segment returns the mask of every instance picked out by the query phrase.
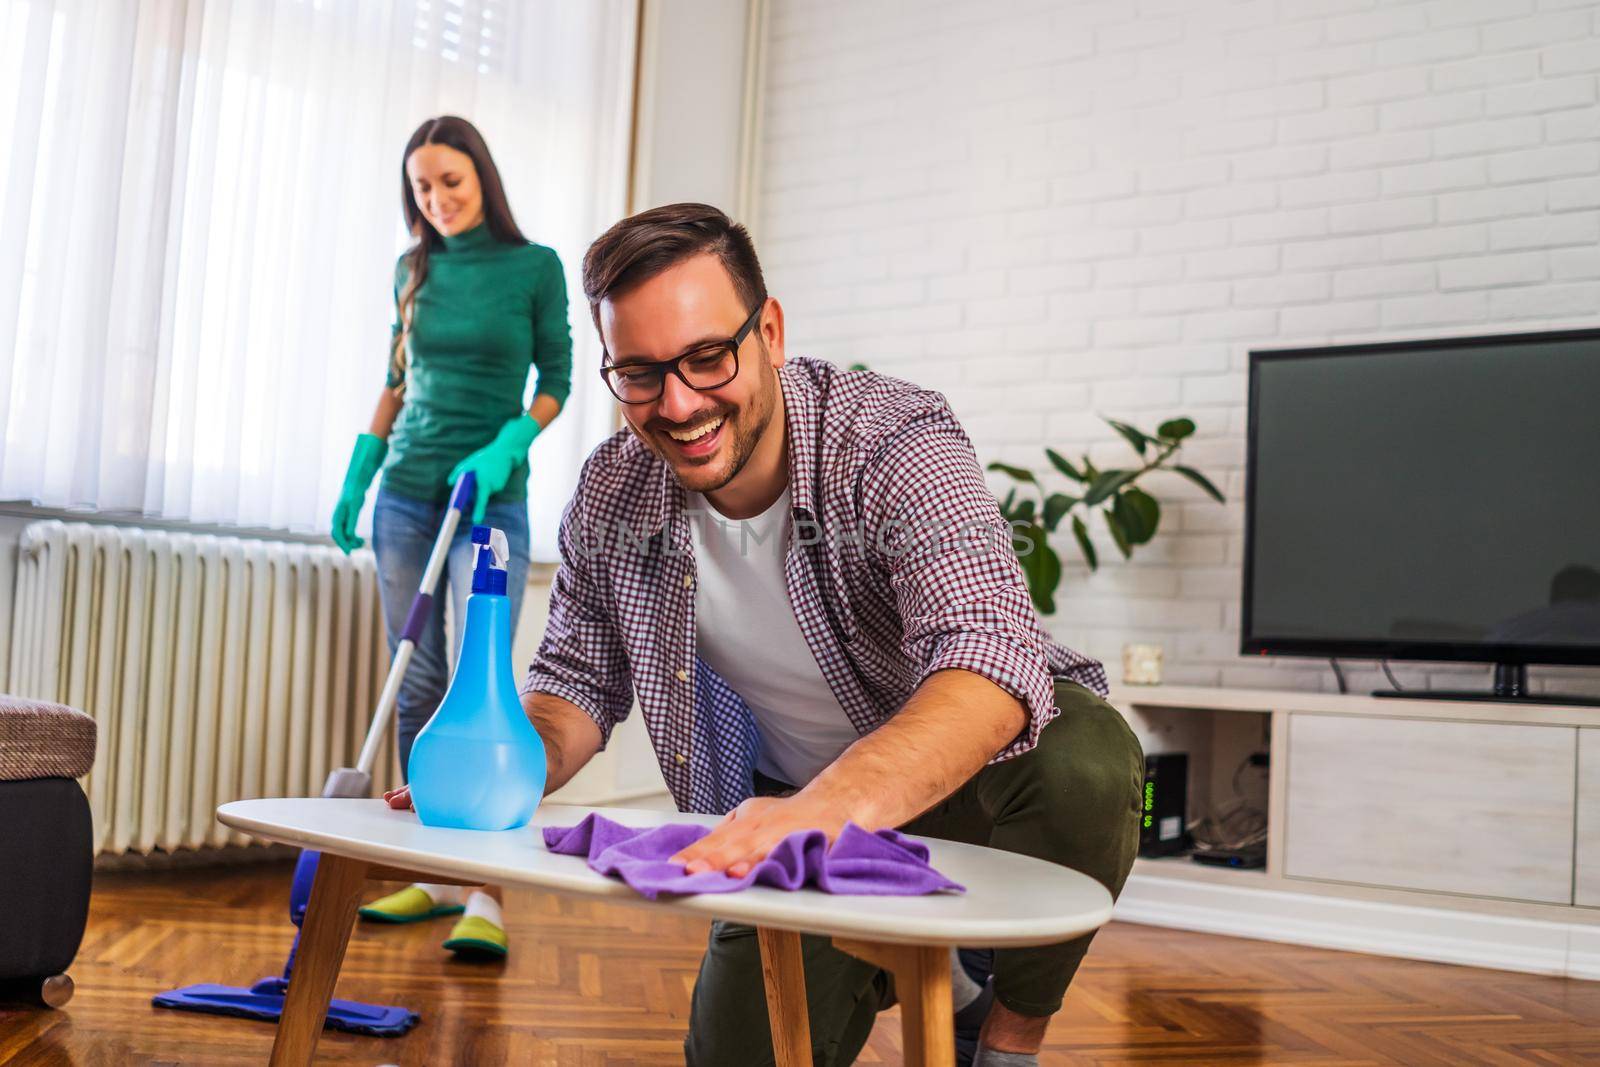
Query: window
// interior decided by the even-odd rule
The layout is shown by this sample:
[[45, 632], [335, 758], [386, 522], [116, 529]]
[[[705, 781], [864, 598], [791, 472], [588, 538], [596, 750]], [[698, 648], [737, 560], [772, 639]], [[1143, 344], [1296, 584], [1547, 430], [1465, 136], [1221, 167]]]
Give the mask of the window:
[[[429, 115], [460, 113], [485, 132], [523, 232], [558, 251], [568, 272], [576, 369], [599, 364], [577, 274], [584, 248], [624, 210], [636, 5], [492, 0], [268, 0], [246, 4], [207, 0], [104, 4], [67, 0], [0, 0], [0, 246], [0, 499], [324, 533], [354, 436], [366, 427], [387, 363], [393, 260], [409, 241], [400, 219], [400, 155], [409, 133]], [[612, 428], [611, 400], [594, 374], [574, 373], [574, 392], [562, 417], [534, 446], [530, 504], [536, 558], [554, 558], [555, 527], [585, 453]]]

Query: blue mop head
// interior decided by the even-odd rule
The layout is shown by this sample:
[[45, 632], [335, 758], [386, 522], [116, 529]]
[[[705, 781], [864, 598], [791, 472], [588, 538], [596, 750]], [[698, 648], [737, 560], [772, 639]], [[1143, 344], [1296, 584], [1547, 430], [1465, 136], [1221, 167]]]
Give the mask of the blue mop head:
[[[261, 979], [249, 989], [213, 984], [200, 984], [167, 991], [153, 996], [154, 1006], [276, 1022], [282, 1014], [287, 983], [277, 976]], [[327, 1028], [374, 1036], [390, 1037], [403, 1035], [421, 1019], [419, 1015], [403, 1008], [364, 1004], [333, 998], [324, 1024]]]
[[[156, 994], [152, 999], [153, 1006], [277, 1022], [282, 1015], [285, 997], [298, 949], [299, 936], [297, 932], [282, 976], [263, 978], [247, 989], [215, 984], [197, 984]], [[419, 1015], [406, 1009], [332, 999], [324, 1025], [329, 1028], [373, 1036], [400, 1036], [421, 1020]], [[309, 850], [302, 853], [297, 863], [291, 888], [290, 917], [296, 928], [302, 925], [314, 882], [320, 853]]]

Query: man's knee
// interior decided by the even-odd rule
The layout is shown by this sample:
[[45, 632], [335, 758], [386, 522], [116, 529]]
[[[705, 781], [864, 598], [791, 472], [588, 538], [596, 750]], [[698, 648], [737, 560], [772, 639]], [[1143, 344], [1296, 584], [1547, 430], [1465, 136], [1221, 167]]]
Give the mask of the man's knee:
[[[997, 830], [1004, 836], [1033, 835], [1035, 845], [1026, 851], [1088, 873], [1116, 893], [1120, 890], [1136, 850], [1143, 775], [1143, 755], [1137, 740], [1116, 708], [1086, 690], [1063, 683], [1057, 688], [1061, 715], [1044, 729], [1034, 750], [1016, 758], [1004, 796], [1005, 812], [997, 812]], [[1013, 827], [1010, 834], [1000, 828], [1006, 823]]]
[[1020, 768], [1027, 767], [1027, 791], [1038, 799], [1069, 800], [1070, 806], [1104, 810], [1125, 807], [1136, 809], [1143, 776], [1143, 755], [1137, 740], [1118, 711], [1099, 697], [1077, 687], [1060, 686], [1057, 693], [1061, 714], [1041, 732], [1039, 744], [1029, 753], [1018, 758]]

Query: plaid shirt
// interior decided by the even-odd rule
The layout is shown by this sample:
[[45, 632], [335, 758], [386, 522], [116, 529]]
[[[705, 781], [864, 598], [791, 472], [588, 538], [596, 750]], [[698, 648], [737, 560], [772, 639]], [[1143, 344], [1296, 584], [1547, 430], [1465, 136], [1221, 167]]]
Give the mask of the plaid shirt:
[[[1051, 677], [1064, 677], [1105, 696], [1106, 676], [1100, 663], [1052, 642], [1037, 621], [1006, 526], [984, 480], [970, 441], [940, 394], [869, 372], [844, 372], [827, 362], [794, 357], [780, 370], [787, 436], [793, 528], [784, 568], [790, 601], [811, 654], [858, 734], [866, 734], [893, 716], [929, 674], [961, 668], [989, 679], [1025, 704], [1029, 724], [995, 761], [1026, 753], [1056, 714]], [[635, 689], [661, 769], [680, 811], [724, 814], [749, 796], [760, 742], [754, 718], [740, 697], [695, 654], [695, 565], [684, 491], [666, 465], [626, 428], [594, 449], [560, 525], [561, 562], [554, 580], [547, 630], [523, 688], [565, 698], [591, 716], [605, 739], [630, 710]]]

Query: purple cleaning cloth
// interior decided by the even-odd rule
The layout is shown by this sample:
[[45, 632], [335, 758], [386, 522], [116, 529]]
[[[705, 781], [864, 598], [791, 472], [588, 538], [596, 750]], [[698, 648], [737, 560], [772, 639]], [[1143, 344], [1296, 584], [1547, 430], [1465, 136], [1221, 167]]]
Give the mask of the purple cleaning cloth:
[[586, 856], [590, 869], [620, 879], [649, 900], [667, 894], [727, 893], [758, 884], [793, 891], [809, 885], [829, 894], [902, 896], [921, 895], [942, 891], [965, 892], [965, 888], [929, 866], [927, 846], [890, 829], [871, 832], [847, 823], [831, 849], [822, 831], [795, 831], [786, 837], [746, 875], [736, 879], [716, 870], [687, 876], [682, 865], [668, 858], [711, 832], [711, 828], [692, 824], [672, 824], [645, 829], [629, 828], [592, 813], [576, 826], [543, 828], [546, 847], [557, 854]]

